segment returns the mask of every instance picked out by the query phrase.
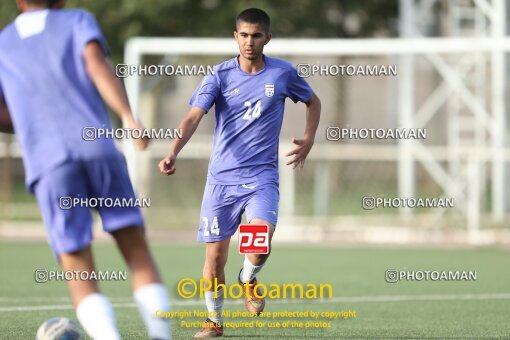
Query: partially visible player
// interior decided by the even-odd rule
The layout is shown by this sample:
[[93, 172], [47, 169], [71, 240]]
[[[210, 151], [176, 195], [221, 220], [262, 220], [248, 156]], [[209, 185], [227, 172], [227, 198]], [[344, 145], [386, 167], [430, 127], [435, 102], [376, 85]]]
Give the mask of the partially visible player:
[[[269, 57], [263, 54], [264, 47], [271, 39], [269, 16], [263, 10], [252, 8], [239, 13], [234, 34], [239, 47], [240, 55], [215, 67], [215, 74], [205, 77], [190, 100], [191, 110], [180, 125], [184, 136], [175, 140], [168, 155], [159, 163], [160, 171], [168, 176], [174, 174], [177, 155], [192, 136], [203, 116], [215, 105], [216, 126], [214, 135], [213, 152], [210, 159], [206, 186], [202, 203], [198, 240], [206, 243], [206, 254], [203, 277], [212, 281], [215, 277], [219, 283], [225, 283], [224, 268], [227, 262], [229, 241], [237, 229], [244, 211], [249, 223], [269, 225], [271, 240], [277, 221], [279, 196], [278, 183], [278, 142], [283, 119], [285, 98], [305, 103], [307, 108], [305, 133], [302, 139], [291, 139], [296, 147], [286, 155], [294, 157], [286, 164], [302, 167], [313, 145], [320, 116], [320, 101], [305, 80], [299, 77], [295, 68], [287, 61]], [[245, 292], [245, 304], [248, 311], [259, 314], [264, 309], [265, 301], [256, 297], [252, 286], [257, 283], [256, 275], [263, 267], [270, 254], [250, 254], [245, 256], [244, 263], [238, 278], [240, 283], [252, 283]], [[200, 338], [223, 336], [222, 321], [223, 289], [205, 292], [205, 300], [210, 317], [194, 337]]]
[[[83, 127], [110, 128], [110, 123], [102, 98], [130, 129], [142, 127], [134, 118], [122, 85], [116, 77], [108, 60], [106, 42], [96, 21], [90, 13], [82, 10], [62, 10], [64, 0], [17, 0], [18, 6], [22, 13], [0, 33], [0, 125], [5, 130], [15, 130], [22, 150], [28, 190], [36, 195], [47, 231], [50, 245], [63, 270], [93, 272], [95, 268], [91, 249], [92, 233], [91, 211], [85, 207], [74, 207], [67, 210], [59, 206], [61, 197], [132, 199], [135, 195], [129, 178], [125, 161], [111, 139], [82, 140]], [[163, 285], [145, 238], [141, 211], [135, 207], [99, 207], [98, 211], [104, 229], [112, 234], [131, 272], [134, 297], [151, 339], [170, 339], [168, 320], [156, 318], [156, 310], [169, 311], [169, 303], [166, 289]], [[120, 338], [112, 306], [107, 298], [100, 293], [96, 282], [92, 280], [69, 280], [68, 286], [78, 319], [88, 334], [95, 339], [114, 340]], [[149, 140], [139, 139], [135, 141], [140, 150], [146, 149]]]
[[9, 133], [14, 133], [14, 129], [13, 127], [12, 120], [6, 106], [4, 98], [0, 95], [0, 132]]

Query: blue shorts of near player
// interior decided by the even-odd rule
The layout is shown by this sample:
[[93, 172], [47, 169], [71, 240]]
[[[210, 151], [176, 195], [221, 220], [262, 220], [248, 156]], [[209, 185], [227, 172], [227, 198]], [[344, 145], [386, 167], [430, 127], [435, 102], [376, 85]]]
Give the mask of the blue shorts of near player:
[[[92, 240], [92, 218], [90, 208], [77, 206], [64, 210], [60, 201], [62, 197], [79, 197], [84, 199], [89, 198], [136, 199], [129, 177], [125, 160], [119, 153], [119, 157], [115, 157], [85, 161], [77, 161], [64, 163], [44, 174], [35, 185], [35, 193], [42, 215], [51, 247], [56, 258], [61, 254], [73, 252], [84, 248], [89, 245]], [[139, 207], [119, 207], [96, 207], [97, 211], [101, 217], [103, 228], [106, 232], [111, 232], [128, 227], [143, 226], [143, 218]]]
[[204, 192], [200, 217], [201, 219], [197, 239], [202, 242], [216, 242], [224, 240], [232, 236], [236, 231], [240, 223], [243, 212], [246, 212], [246, 218], [248, 222], [255, 218], [265, 220], [273, 225], [277, 224], [279, 196], [278, 184], [274, 182], [262, 183], [250, 183], [239, 185], [217, 185], [207, 183]]

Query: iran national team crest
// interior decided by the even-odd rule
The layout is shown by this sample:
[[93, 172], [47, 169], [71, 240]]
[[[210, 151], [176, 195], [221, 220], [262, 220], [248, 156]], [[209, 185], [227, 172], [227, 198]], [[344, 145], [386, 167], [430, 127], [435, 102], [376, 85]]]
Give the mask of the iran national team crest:
[[274, 83], [266, 83], [265, 86], [265, 95], [268, 97], [272, 97], [274, 94], [274, 89], [275, 87]]

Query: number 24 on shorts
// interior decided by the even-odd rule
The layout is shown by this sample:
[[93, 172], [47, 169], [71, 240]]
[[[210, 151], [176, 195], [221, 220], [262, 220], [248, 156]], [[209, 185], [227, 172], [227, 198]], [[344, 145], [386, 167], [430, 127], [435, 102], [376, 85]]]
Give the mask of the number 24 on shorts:
[[218, 219], [217, 216], [214, 216], [211, 226], [209, 226], [209, 222], [208, 218], [204, 216], [203, 218], [202, 216], [202, 220], [204, 224], [204, 229], [203, 234], [204, 232], [204, 237], [208, 237], [212, 234], [218, 236], [219, 236], [220, 230], [218, 223]]

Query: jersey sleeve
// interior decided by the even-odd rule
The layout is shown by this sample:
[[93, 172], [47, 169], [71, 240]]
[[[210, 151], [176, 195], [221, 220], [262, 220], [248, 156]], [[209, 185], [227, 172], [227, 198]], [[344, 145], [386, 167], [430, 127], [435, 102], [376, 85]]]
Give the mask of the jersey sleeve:
[[309, 85], [305, 80], [305, 79], [299, 76], [297, 70], [294, 68], [291, 69], [287, 82], [286, 92], [286, 96], [290, 98], [294, 103], [301, 102], [305, 103], [309, 101], [313, 93], [313, 91]]
[[220, 92], [220, 87], [218, 79], [215, 74], [205, 76], [201, 83], [196, 89], [189, 102], [190, 106], [194, 107], [198, 107], [208, 112], [213, 105], [217, 97]]
[[75, 47], [77, 51], [83, 51], [88, 42], [95, 41], [99, 42], [105, 54], [109, 53], [108, 45], [99, 25], [93, 15], [86, 11], [80, 11], [77, 22], [74, 27], [73, 36], [74, 34]]

